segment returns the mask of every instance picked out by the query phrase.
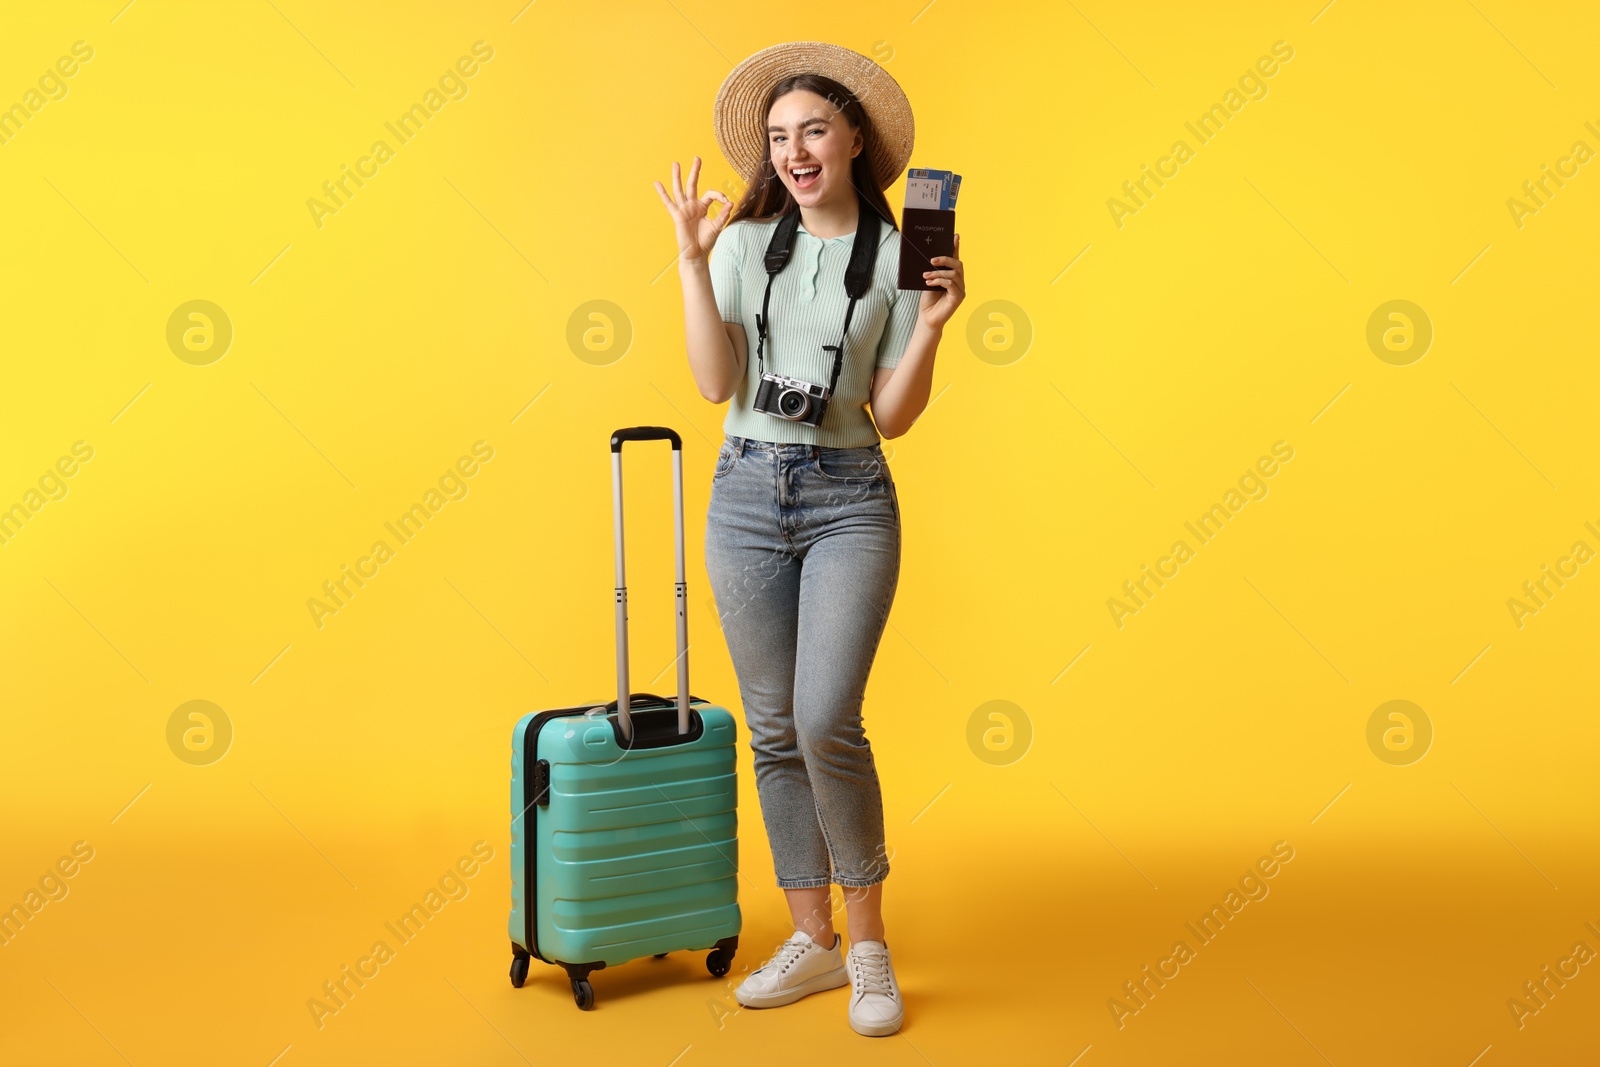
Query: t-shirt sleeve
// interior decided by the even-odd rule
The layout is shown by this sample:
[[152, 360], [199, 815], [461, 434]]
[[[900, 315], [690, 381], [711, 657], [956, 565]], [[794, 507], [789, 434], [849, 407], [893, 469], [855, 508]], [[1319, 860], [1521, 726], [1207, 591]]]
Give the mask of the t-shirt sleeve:
[[741, 283], [743, 269], [741, 239], [744, 227], [734, 223], [726, 227], [713, 245], [709, 260], [709, 266], [715, 302], [723, 322], [743, 325]]
[[921, 294], [921, 290], [901, 290], [895, 287], [892, 291], [890, 308], [878, 349], [875, 367], [880, 368], [894, 368], [901, 360], [914, 332], [918, 317]]

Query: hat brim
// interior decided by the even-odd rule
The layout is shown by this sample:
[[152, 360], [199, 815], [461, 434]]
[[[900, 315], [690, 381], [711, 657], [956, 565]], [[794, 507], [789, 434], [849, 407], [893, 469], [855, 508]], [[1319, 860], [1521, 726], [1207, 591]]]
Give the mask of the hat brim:
[[855, 93], [871, 121], [876, 140], [870, 149], [872, 168], [881, 191], [897, 180], [907, 166], [914, 141], [914, 120], [909, 100], [894, 78], [880, 64], [852, 50], [823, 42], [800, 41], [777, 44], [750, 55], [731, 71], [718, 90], [714, 104], [714, 127], [719, 146], [730, 164], [748, 183], [754, 180], [763, 161], [769, 157], [765, 107], [767, 95], [779, 80], [796, 74], [815, 73], [837, 80]]

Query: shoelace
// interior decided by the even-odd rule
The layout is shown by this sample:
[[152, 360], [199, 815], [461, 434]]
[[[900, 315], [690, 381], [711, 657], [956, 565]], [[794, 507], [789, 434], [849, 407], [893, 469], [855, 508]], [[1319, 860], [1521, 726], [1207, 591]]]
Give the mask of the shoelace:
[[889, 980], [888, 958], [883, 955], [860, 953], [852, 953], [856, 992], [864, 994], [877, 994], [893, 997], [893, 992]]
[[782, 945], [772, 958], [763, 965], [763, 970], [775, 968], [777, 973], [781, 974], [797, 961], [807, 948], [805, 942], [797, 938], [791, 938]]

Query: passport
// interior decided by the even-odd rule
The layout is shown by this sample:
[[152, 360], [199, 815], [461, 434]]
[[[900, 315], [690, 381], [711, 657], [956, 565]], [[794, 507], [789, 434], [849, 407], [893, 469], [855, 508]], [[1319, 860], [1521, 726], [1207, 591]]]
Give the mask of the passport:
[[906, 201], [902, 216], [900, 256], [898, 271], [897, 287], [902, 290], [942, 291], [942, 287], [928, 284], [922, 276], [925, 270], [946, 268], [932, 263], [933, 257], [954, 255], [955, 202], [960, 189], [961, 176], [949, 171], [913, 167], [907, 174]]
[[923, 271], [949, 268], [931, 263], [934, 257], [954, 255], [955, 210], [907, 207], [903, 210], [897, 287], [901, 290], [943, 290], [942, 286], [931, 285], [922, 277]]

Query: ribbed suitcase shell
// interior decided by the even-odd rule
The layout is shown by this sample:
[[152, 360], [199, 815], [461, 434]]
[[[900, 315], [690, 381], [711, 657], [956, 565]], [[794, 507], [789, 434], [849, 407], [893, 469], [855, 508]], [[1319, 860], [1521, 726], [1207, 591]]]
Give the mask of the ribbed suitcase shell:
[[[699, 736], [689, 742], [625, 750], [618, 745], [612, 717], [585, 717], [583, 707], [528, 714], [519, 721], [514, 732], [511, 853], [513, 896], [509, 927], [510, 938], [535, 957], [563, 965], [616, 965], [638, 957], [672, 951], [709, 949], [740, 932], [741, 916], [737, 900], [737, 798], [734, 719], [726, 708], [692, 700]], [[536, 804], [529, 792], [537, 759], [549, 762], [549, 805]], [[674, 716], [675, 710], [641, 711], [636, 706], [632, 716], [639, 729], [648, 728], [651, 715]]]

